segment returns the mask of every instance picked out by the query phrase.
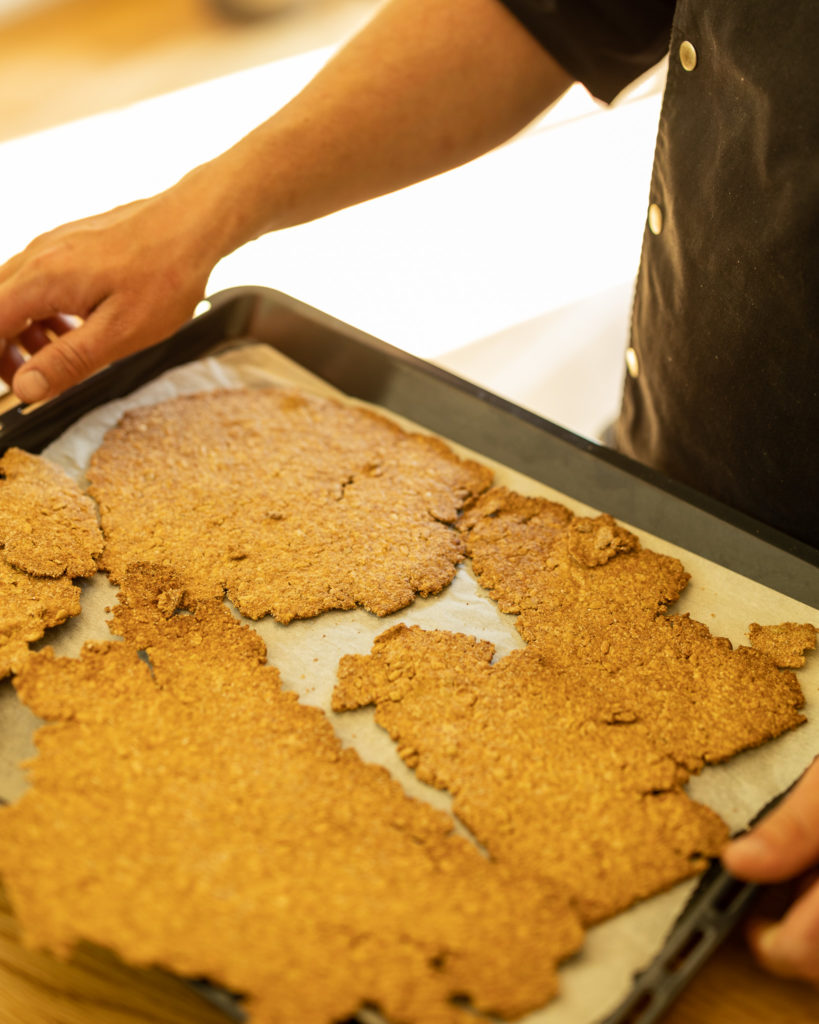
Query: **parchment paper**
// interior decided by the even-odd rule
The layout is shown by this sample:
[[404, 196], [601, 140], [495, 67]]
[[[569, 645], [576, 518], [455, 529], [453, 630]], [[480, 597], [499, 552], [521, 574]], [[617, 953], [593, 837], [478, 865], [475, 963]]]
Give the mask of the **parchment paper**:
[[[327, 613], [315, 619], [295, 621], [283, 627], [268, 618], [251, 624], [267, 642], [270, 662], [280, 670], [285, 688], [297, 691], [303, 701], [325, 709], [344, 744], [354, 745], [365, 760], [382, 763], [410, 794], [449, 811], [449, 796], [420, 782], [398, 757], [392, 739], [374, 723], [371, 708], [336, 716], [329, 708], [338, 660], [345, 653], [368, 653], [375, 637], [397, 622], [470, 633], [495, 644], [497, 658], [523, 645], [514, 627], [514, 616], [503, 615], [477, 584], [468, 563], [459, 567], [453, 584], [438, 597], [416, 600], [411, 607], [381, 619], [363, 610]], [[583, 951], [561, 968], [561, 995], [544, 1010], [527, 1016], [525, 1024], [593, 1024], [615, 1008], [630, 989], [633, 975], [659, 951], [666, 935], [696, 885], [696, 880], [681, 884], [588, 931]], [[122, 400], [109, 403], [81, 419], [43, 453], [85, 486], [84, 472], [93, 451], [125, 410], [189, 393], [221, 387], [262, 386], [281, 381], [320, 394], [339, 395], [333, 388], [265, 345], [246, 344], [217, 356], [177, 368]], [[806, 697], [807, 724], [761, 748], [741, 754], [724, 765], [707, 768], [687, 785], [690, 795], [714, 808], [735, 831], [745, 827], [758, 810], [802, 773], [819, 749], [819, 655], [813, 654], [798, 676]], [[644, 546], [679, 557], [693, 578], [674, 610], [686, 611], [737, 646], [746, 642], [749, 623], [819, 622], [819, 610], [800, 603], [637, 529]], [[18, 702], [10, 683], [0, 684], [0, 796], [13, 801], [26, 787], [20, 760], [36, 753], [31, 739], [40, 721]], [[75, 656], [86, 639], [110, 639], [104, 609], [115, 602], [116, 590], [102, 574], [83, 583], [82, 614], [44, 638], [59, 654]], [[491, 465], [497, 482], [529, 495], [540, 495], [559, 501], [581, 514], [598, 513], [567, 496], [451, 442], [455, 451]], [[412, 430], [424, 429], [393, 416]]]

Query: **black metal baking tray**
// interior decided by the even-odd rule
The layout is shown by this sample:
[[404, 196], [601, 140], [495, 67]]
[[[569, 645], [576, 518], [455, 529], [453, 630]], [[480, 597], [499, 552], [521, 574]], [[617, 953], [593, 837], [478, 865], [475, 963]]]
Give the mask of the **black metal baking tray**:
[[411, 356], [280, 292], [262, 288], [223, 291], [211, 298], [211, 309], [161, 344], [120, 361], [52, 401], [29, 412], [18, 407], [0, 416], [0, 452], [14, 445], [38, 453], [84, 413], [106, 401], [122, 396], [166, 370], [242, 339], [267, 343], [346, 393], [378, 405], [552, 487], [561, 492], [796, 599], [812, 605], [819, 601], [819, 551], [610, 449], [580, 437], [426, 361]]
[[[243, 342], [266, 343], [347, 394], [378, 405], [587, 504], [812, 606], [819, 596], [819, 551], [783, 534], [611, 450], [580, 437], [430, 363], [415, 358], [282, 293], [261, 287], [222, 292], [210, 298], [210, 309], [158, 346], [120, 361], [45, 405], [29, 410], [17, 407], [0, 416], [0, 453], [14, 445], [38, 453], [87, 411], [128, 393], [172, 367]], [[654, 963], [636, 979], [630, 996], [603, 1024], [655, 1024], [687, 982], [742, 915], [756, 888], [732, 880], [716, 862], [705, 876]], [[195, 987], [235, 1020], [243, 1020], [240, 1001], [202, 981]]]

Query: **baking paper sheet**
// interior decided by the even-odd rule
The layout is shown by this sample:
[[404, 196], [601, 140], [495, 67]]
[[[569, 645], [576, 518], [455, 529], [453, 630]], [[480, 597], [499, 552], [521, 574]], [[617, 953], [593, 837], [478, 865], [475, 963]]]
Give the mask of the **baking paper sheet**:
[[[397, 622], [469, 633], [496, 645], [496, 658], [523, 644], [515, 629], [515, 617], [502, 614], [477, 584], [468, 563], [461, 565], [451, 586], [437, 597], [417, 600], [411, 607], [381, 619], [363, 610], [327, 613], [317, 618], [281, 625], [268, 618], [251, 624], [267, 642], [269, 662], [279, 668], [285, 688], [297, 691], [305, 703], [317, 705], [326, 711], [343, 743], [354, 745], [365, 760], [384, 764], [409, 794], [449, 811], [449, 796], [420, 782], [398, 757], [389, 735], [375, 724], [372, 708], [338, 715], [329, 710], [338, 661], [344, 653], [369, 653], [375, 637]], [[561, 968], [561, 995], [546, 1008], [525, 1018], [526, 1024], [594, 1024], [615, 1008], [629, 991], [634, 976], [660, 949], [669, 930], [697, 883], [692, 879], [589, 930], [582, 952]], [[279, 381], [319, 393], [339, 396], [335, 389], [265, 345], [247, 343], [217, 356], [174, 369], [126, 398], [109, 403], [83, 417], [43, 453], [84, 486], [84, 470], [105, 432], [128, 409], [199, 391], [223, 387], [265, 386]], [[710, 767], [688, 784], [689, 793], [721, 814], [733, 831], [743, 829], [760, 808], [789, 785], [806, 768], [819, 748], [819, 651], [798, 674], [806, 699], [807, 724], [759, 749], [743, 753], [724, 765]], [[639, 530], [635, 530], [645, 547], [679, 557], [693, 578], [674, 610], [686, 611], [737, 646], [746, 642], [749, 623], [773, 624], [787, 621], [819, 623], [818, 611]], [[26, 787], [19, 761], [36, 753], [31, 739], [40, 721], [18, 702], [10, 683], [0, 684], [0, 796], [13, 801]], [[101, 574], [82, 584], [82, 615], [45, 637], [58, 654], [75, 656], [86, 639], [108, 640], [105, 608], [116, 601], [116, 589]], [[454, 450], [494, 467], [496, 482], [521, 492], [560, 501], [582, 515], [597, 512], [552, 489], [451, 442]], [[423, 429], [394, 416], [413, 430]]]

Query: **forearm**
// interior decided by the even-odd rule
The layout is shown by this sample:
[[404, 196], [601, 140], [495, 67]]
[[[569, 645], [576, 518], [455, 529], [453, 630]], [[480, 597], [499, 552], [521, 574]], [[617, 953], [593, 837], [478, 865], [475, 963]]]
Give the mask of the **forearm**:
[[[143, 348], [172, 333], [190, 316], [218, 259], [265, 232], [305, 222], [441, 172], [485, 152], [516, 133], [563, 92], [571, 80], [498, 0], [389, 0], [373, 21], [334, 58], [300, 95], [226, 153], [197, 169], [160, 195], [48, 232], [0, 268], [0, 374], [26, 402], [49, 398], [114, 359]], [[55, 312], [79, 317], [83, 324], [53, 340], [44, 327], [55, 323]]]
[[225, 154], [191, 173], [178, 187], [199, 197], [221, 221], [221, 256], [246, 241], [268, 231], [301, 223], [412, 183], [464, 163], [510, 138], [562, 94], [572, 81], [498, 0], [391, 0], [294, 100]]

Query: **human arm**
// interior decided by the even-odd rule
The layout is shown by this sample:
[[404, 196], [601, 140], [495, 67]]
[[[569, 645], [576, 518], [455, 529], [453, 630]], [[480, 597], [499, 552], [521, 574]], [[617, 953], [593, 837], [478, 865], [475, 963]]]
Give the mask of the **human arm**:
[[802, 890], [779, 922], [757, 917], [750, 921], [749, 938], [754, 954], [766, 968], [781, 976], [801, 978], [819, 986], [819, 759], [817, 759], [785, 799], [750, 832], [728, 845], [723, 853], [723, 862], [730, 872], [743, 879], [766, 884], [780, 883], [803, 877]]
[[[294, 100], [226, 153], [196, 169], [162, 194], [50, 232], [0, 268], [0, 337], [15, 338], [33, 320], [36, 324], [57, 313], [77, 315], [83, 324], [40, 345], [14, 377], [14, 390], [26, 402], [52, 396], [116, 358], [144, 348], [173, 332], [189, 317], [216, 262], [243, 243], [266, 232], [298, 224], [407, 185], [468, 161], [514, 135], [567, 88], [572, 79], [497, 0], [391, 0]], [[0, 361], [0, 374], [7, 379], [18, 361], [8, 346]]]

